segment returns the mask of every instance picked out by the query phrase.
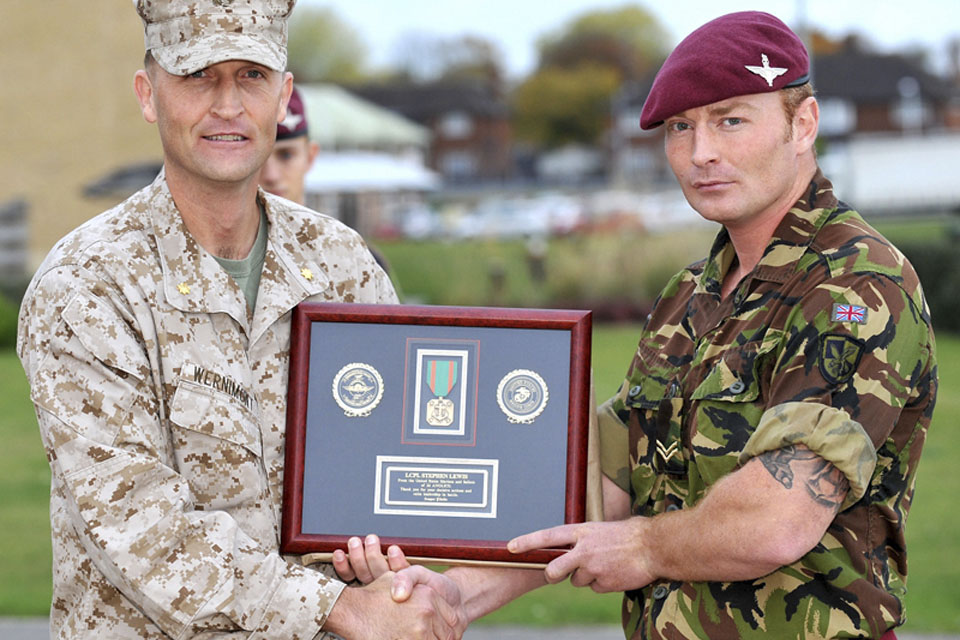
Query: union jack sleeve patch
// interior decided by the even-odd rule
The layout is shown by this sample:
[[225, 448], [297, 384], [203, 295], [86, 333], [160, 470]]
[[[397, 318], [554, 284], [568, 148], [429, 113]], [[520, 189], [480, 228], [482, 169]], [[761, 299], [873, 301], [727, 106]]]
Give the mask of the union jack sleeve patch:
[[866, 307], [857, 305], [834, 303], [832, 311], [832, 320], [835, 322], [842, 322], [862, 324], [866, 324], [868, 311]]

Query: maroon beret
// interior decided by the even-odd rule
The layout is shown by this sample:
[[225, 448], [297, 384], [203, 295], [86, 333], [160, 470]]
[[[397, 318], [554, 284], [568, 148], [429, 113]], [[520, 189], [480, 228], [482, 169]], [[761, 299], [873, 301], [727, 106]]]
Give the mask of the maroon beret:
[[662, 124], [665, 119], [689, 109], [710, 104], [736, 96], [775, 91], [786, 87], [802, 85], [809, 80], [809, 56], [801, 39], [775, 16], [759, 11], [746, 11], [724, 15], [705, 24], [686, 37], [667, 58], [657, 75], [642, 110], [640, 124], [643, 129], [651, 129]]
[[286, 116], [282, 122], [278, 124], [276, 139], [280, 140], [307, 135], [308, 129], [304, 103], [298, 90], [294, 87], [288, 104]]

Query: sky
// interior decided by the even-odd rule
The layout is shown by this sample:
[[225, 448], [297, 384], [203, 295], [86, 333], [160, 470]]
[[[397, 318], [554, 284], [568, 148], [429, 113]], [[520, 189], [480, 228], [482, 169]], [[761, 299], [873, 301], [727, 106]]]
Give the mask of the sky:
[[544, 34], [560, 30], [575, 17], [587, 11], [618, 8], [627, 4], [641, 4], [657, 17], [674, 44], [706, 21], [732, 11], [758, 9], [773, 13], [796, 30], [805, 18], [807, 24], [832, 36], [844, 35], [852, 31], [862, 34], [880, 50], [886, 52], [920, 46], [930, 49], [935, 68], [945, 69], [947, 39], [960, 35], [960, 0], [769, 0], [746, 2], [735, 0], [621, 0], [617, 1], [595, 0], [427, 0], [300, 0], [300, 5], [326, 6], [359, 32], [370, 53], [370, 61], [376, 66], [386, 66], [395, 51], [399, 37], [405, 32], [418, 31], [442, 36], [481, 35], [497, 43], [505, 56], [508, 76], [520, 77], [532, 71], [536, 63], [536, 39]]

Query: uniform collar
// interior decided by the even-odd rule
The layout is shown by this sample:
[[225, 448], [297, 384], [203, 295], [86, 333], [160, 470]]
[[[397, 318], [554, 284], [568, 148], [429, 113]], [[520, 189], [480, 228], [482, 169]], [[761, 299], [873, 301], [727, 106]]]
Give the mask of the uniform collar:
[[318, 248], [317, 226], [310, 218], [320, 216], [312, 211], [307, 216], [304, 208], [291, 202], [266, 193], [260, 189], [258, 199], [266, 212], [269, 221], [268, 246], [259, 288], [251, 340], [255, 340], [279, 317], [307, 298], [319, 295], [334, 286], [327, 270], [318, 259], [322, 255]]
[[257, 196], [270, 222], [268, 243], [252, 327], [246, 302], [241, 290], [210, 253], [201, 246], [187, 229], [170, 193], [165, 177], [163, 169], [149, 188], [146, 202], [156, 236], [163, 274], [163, 287], [168, 304], [182, 311], [196, 313], [226, 313], [246, 329], [252, 342], [273, 322], [305, 298], [319, 294], [331, 285], [325, 270], [305, 251], [289, 221], [289, 213], [279, 199], [268, 197], [260, 190]]
[[[796, 202], [779, 223], [758, 264], [748, 277], [773, 282], [785, 282], [794, 271], [796, 264], [807, 250], [820, 228], [824, 225], [838, 205], [831, 183], [818, 168], [804, 196]], [[711, 293], [719, 296], [721, 284], [733, 261], [735, 252], [726, 229], [721, 229], [713, 244], [697, 286], [697, 293]]]

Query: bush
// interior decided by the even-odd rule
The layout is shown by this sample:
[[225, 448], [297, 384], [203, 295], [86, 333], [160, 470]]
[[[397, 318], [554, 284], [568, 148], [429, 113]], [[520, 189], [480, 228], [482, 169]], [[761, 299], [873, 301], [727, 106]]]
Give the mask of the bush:
[[378, 241], [377, 245], [387, 257], [393, 276], [405, 295], [404, 299], [428, 304], [572, 308], [593, 309], [597, 320], [642, 320], [660, 290], [675, 272], [705, 255], [715, 234], [715, 228], [705, 226], [673, 233], [651, 233], [633, 229], [576, 234], [549, 238], [538, 252], [533, 250], [534, 245], [520, 240], [472, 240], [456, 242], [430, 241]]
[[907, 257], [913, 265], [920, 279], [931, 313], [933, 326], [936, 331], [960, 332], [960, 255], [951, 241], [942, 241], [938, 243], [914, 243], [900, 244], [899, 248]]
[[1, 294], [0, 296], [0, 349], [10, 349], [14, 348], [16, 344], [17, 323], [19, 307]]

